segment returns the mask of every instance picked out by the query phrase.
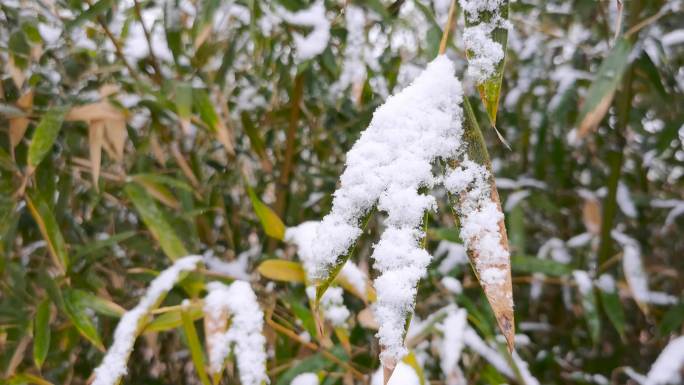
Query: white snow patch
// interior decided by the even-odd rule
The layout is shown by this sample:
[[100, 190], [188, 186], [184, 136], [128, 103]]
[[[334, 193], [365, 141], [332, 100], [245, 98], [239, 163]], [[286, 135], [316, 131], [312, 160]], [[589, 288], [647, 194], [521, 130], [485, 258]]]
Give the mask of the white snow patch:
[[681, 370], [684, 365], [684, 336], [680, 336], [669, 342], [668, 344], [658, 357], [652, 366], [647, 376], [645, 385], [682, 384]]
[[233, 282], [230, 286], [217, 282], [210, 282], [207, 286], [209, 294], [205, 297], [204, 310], [209, 320], [221, 320], [228, 313], [231, 317], [230, 325], [225, 332], [214, 335], [208, 352], [210, 371], [214, 373], [220, 373], [223, 367], [224, 362], [233, 347], [235, 353], [241, 384], [248, 385], [259, 385], [269, 380], [266, 374], [266, 362], [267, 356], [265, 351], [266, 341], [262, 333], [264, 320], [264, 316], [259, 306], [256, 296], [248, 282], [238, 280]]
[[313, 4], [309, 8], [292, 13], [284, 9], [279, 9], [279, 15], [288, 23], [295, 25], [314, 28], [313, 30], [305, 36], [297, 33], [293, 34], [297, 58], [301, 62], [312, 58], [323, 52], [327, 46], [330, 38], [330, 24], [325, 15], [325, 7], [324, 2], [319, 0]]
[[298, 375], [291, 381], [290, 385], [317, 385], [319, 384], [319, 380], [318, 376], [314, 373], [302, 373]]

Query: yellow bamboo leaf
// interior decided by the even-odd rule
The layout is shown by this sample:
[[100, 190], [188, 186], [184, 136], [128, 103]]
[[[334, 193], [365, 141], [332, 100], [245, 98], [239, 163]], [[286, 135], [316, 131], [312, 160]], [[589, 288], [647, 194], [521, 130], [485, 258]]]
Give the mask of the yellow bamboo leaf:
[[270, 259], [261, 263], [257, 269], [260, 274], [265, 277], [272, 280], [297, 283], [305, 283], [305, 273], [302, 265], [296, 262], [277, 259]]

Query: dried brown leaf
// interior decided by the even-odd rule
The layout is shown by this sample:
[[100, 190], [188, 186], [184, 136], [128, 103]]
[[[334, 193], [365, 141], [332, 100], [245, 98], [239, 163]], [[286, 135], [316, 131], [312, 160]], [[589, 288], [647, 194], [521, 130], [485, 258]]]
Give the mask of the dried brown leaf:
[[601, 217], [601, 209], [599, 201], [596, 199], [586, 199], [583, 206], [583, 221], [585, 226], [590, 233], [595, 234], [599, 234], [600, 232], [602, 218]]
[[114, 121], [125, 120], [125, 116], [122, 111], [117, 108], [107, 101], [102, 101], [74, 107], [70, 110], [65, 119], [68, 121], [85, 121], [87, 122], [97, 120]]

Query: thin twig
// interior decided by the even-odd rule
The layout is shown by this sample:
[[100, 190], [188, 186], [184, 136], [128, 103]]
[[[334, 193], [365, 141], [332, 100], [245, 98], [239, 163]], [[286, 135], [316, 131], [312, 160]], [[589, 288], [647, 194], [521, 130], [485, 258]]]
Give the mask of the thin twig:
[[456, 0], [452, 0], [449, 10], [448, 17], [443, 33], [440, 43], [439, 52], [440, 55], [444, 54], [446, 50], [449, 34], [452, 27], [456, 8]]
[[151, 41], [151, 35], [144, 22], [140, 5], [138, 0], [134, 0], [134, 5], [135, 11], [143, 30], [147, 43], [150, 57], [155, 73], [154, 81], [158, 84], [161, 84], [162, 75], [160, 66], [156, 57], [154, 53]]

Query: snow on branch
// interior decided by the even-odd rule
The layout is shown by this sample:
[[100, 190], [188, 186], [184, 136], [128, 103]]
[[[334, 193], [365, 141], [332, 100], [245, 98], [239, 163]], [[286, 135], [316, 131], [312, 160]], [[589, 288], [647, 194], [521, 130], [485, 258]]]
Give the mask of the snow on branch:
[[296, 49], [296, 54], [299, 61], [304, 61], [312, 58], [323, 52], [327, 46], [330, 38], [330, 24], [325, 15], [325, 6], [323, 1], [316, 1], [310, 8], [292, 13], [284, 9], [279, 10], [280, 16], [287, 22], [294, 25], [307, 27], [311, 27], [314, 29], [306, 36], [296, 33], [293, 36]]
[[202, 259], [202, 256], [187, 256], [176, 261], [173, 265], [162, 272], [153, 280], [145, 294], [136, 307], [126, 312], [119, 322], [114, 333], [113, 343], [107, 352], [101, 364], [94, 371], [95, 376], [92, 385], [115, 385], [127, 372], [127, 360], [132, 350], [142, 321], [149, 311], [159, 304], [164, 296], [175, 284], [180, 279], [181, 273], [193, 270]]
[[[214, 331], [208, 342], [208, 355], [211, 374], [218, 374], [222, 372], [224, 362], [233, 347], [235, 353], [241, 384], [246, 385], [259, 385], [268, 381], [266, 370], [266, 354], [265, 350], [266, 340], [262, 333], [264, 317], [251, 286], [246, 281], [235, 281], [228, 286], [219, 282], [212, 282], [207, 285], [208, 293], [205, 299], [204, 309], [207, 329]], [[229, 326], [226, 331], [228, 314], [232, 317]]]

